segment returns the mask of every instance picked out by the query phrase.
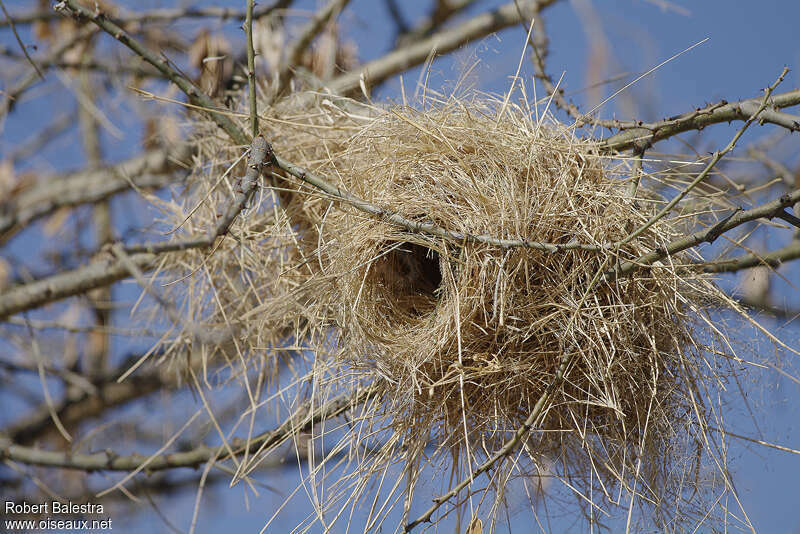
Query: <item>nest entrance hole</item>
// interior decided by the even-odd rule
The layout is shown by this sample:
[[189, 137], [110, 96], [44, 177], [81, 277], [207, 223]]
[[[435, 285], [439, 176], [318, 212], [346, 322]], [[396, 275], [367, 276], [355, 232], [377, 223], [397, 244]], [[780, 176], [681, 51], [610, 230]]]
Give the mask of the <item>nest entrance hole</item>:
[[397, 297], [427, 297], [433, 300], [437, 299], [442, 280], [442, 274], [440, 264], [440, 256], [438, 252], [418, 244], [405, 242], [390, 251], [386, 256], [391, 278], [389, 285], [393, 291], [397, 292]]

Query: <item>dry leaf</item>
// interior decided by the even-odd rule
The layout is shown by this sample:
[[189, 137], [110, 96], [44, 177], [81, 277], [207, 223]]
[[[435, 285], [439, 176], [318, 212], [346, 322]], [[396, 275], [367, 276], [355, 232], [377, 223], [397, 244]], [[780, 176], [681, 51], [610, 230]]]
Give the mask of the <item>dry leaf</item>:
[[233, 69], [232, 49], [228, 41], [221, 35], [212, 34], [205, 29], [199, 33], [190, 47], [188, 53], [190, 64], [201, 71], [197, 83], [206, 94], [213, 97], [219, 95], [224, 89], [222, 85], [226, 79], [230, 79]]
[[0, 291], [4, 290], [8, 286], [11, 276], [12, 270], [10, 265], [7, 261], [0, 257]]
[[482, 524], [482, 520], [478, 517], [473, 518], [468, 526], [465, 534], [483, 534]]

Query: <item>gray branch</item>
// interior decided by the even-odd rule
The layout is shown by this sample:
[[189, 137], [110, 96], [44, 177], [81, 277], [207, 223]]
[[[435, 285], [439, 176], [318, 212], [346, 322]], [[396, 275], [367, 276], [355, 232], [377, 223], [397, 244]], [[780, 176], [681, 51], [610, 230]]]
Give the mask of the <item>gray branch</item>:
[[[51, 451], [16, 444], [7, 438], [0, 435], [0, 460], [10, 460], [31, 465], [72, 469], [87, 471], [136, 471], [145, 463], [147, 472], [183, 467], [194, 468], [214, 459], [222, 461], [229, 457], [228, 448], [225, 444], [217, 447], [200, 446], [190, 451], [160, 455], [153, 458], [137, 454], [125, 456], [118, 455], [111, 451], [85, 454], [75, 454], [71, 452]], [[320, 404], [318, 400], [308, 401], [282, 423], [277, 429], [260, 434], [248, 440], [233, 440], [234, 454], [255, 454], [272, 449], [298, 433], [311, 429], [314, 425], [338, 416], [375, 397], [380, 390], [375, 386], [370, 386], [351, 393], [343, 394], [327, 402]]]
[[160, 188], [176, 181], [176, 176], [169, 174], [181, 167], [178, 162], [187, 160], [191, 155], [189, 148], [185, 146], [175, 150], [162, 149], [140, 155], [112, 166], [78, 172], [61, 177], [50, 177], [6, 203], [0, 205], [0, 244], [8, 240], [12, 235], [32, 222], [61, 208], [95, 203], [132, 188]]
[[[613, 127], [624, 130], [600, 143], [600, 149], [608, 152], [621, 151], [633, 148], [638, 151], [645, 150], [657, 142], [691, 130], [701, 130], [709, 125], [734, 121], [747, 121], [755, 112], [761, 104], [762, 98], [759, 97], [730, 103], [724, 101], [654, 123], [646, 123], [639, 121], [613, 121]], [[788, 92], [772, 95], [769, 100], [768, 106], [759, 116], [759, 122], [776, 124], [793, 132], [800, 131], [800, 117], [781, 112], [782, 108], [794, 106], [800, 104], [800, 88]]]

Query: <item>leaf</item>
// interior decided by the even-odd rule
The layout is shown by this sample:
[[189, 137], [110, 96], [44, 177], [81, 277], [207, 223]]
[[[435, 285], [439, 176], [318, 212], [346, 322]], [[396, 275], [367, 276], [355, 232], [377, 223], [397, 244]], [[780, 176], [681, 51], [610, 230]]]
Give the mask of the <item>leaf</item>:
[[471, 521], [466, 530], [465, 534], [483, 534], [482, 524], [482, 520], [480, 518], [474, 517]]

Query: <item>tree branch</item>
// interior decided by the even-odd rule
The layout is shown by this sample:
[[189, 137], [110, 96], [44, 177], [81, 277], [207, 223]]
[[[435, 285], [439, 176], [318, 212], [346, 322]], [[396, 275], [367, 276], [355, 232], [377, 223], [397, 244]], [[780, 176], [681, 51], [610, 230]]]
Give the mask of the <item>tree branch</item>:
[[227, 115], [216, 111], [217, 105], [190, 81], [170, 65], [168, 61], [145, 47], [102, 13], [98, 10], [91, 10], [78, 3], [77, 0], [63, 0], [54, 6], [55, 11], [63, 11], [89, 20], [149, 63], [187, 95], [190, 103], [200, 107], [217, 125], [225, 131], [236, 144], [243, 145], [249, 144], [248, 135]]
[[[691, 130], [701, 130], [709, 125], [734, 121], [747, 121], [760, 105], [762, 98], [758, 97], [731, 103], [723, 101], [661, 121], [652, 123], [644, 123], [640, 121], [613, 121], [612, 127], [625, 130], [599, 143], [599, 149], [604, 152], [617, 152], [633, 148], [643, 151], [657, 142]], [[783, 93], [775, 94], [770, 97], [767, 108], [759, 116], [760, 121], [776, 124], [792, 131], [800, 131], [800, 117], [779, 112], [780, 109], [800, 104], [800, 88]]]
[[277, 87], [273, 95], [273, 101], [284, 95], [287, 90], [293, 74], [293, 69], [297, 66], [301, 64], [303, 54], [314, 39], [334, 15], [339, 13], [346, 7], [350, 0], [331, 0], [326, 6], [318, 11], [301, 31], [300, 35], [297, 39], [289, 48], [286, 61], [279, 72], [278, 77]]
[[393, 6], [395, 0], [391, 0], [388, 4], [393, 18], [398, 26], [400, 32], [396, 40], [399, 48], [429, 36], [435, 29], [440, 28], [450, 19], [457, 15], [465, 9], [474, 4], [476, 0], [439, 0], [429, 16], [422, 20], [416, 27], [409, 29], [405, 29], [398, 22], [400, 13], [395, 14], [394, 12], [397, 6]]
[[9, 290], [0, 297], [0, 319], [21, 311], [38, 307], [46, 303], [81, 294], [92, 289], [105, 286], [128, 277], [131, 273], [130, 265], [142, 270], [148, 270], [154, 266], [159, 254], [175, 251], [211, 246], [217, 238], [225, 234], [234, 220], [244, 208], [258, 184], [258, 179], [265, 163], [272, 159], [272, 148], [260, 134], [254, 139], [246, 173], [235, 187], [235, 197], [225, 213], [221, 214], [216, 227], [210, 230], [207, 236], [177, 242], [139, 245], [122, 249], [127, 256], [115, 260], [108, 256], [89, 265], [65, 272]]
[[[83, 294], [92, 289], [103, 287], [123, 279], [129, 276], [129, 272], [121, 262], [110, 257], [106, 257], [88, 265], [64, 272], [30, 283], [6, 290], [0, 298], [0, 320], [16, 313], [41, 306], [45, 304], [73, 296]], [[140, 269], [148, 270], [154, 267], [158, 256], [151, 253], [132, 254], [131, 259]]]
[[61, 177], [49, 177], [31, 189], [22, 192], [15, 198], [0, 204], [0, 244], [6, 241], [15, 233], [40, 218], [52, 213], [58, 209], [97, 202], [134, 187], [139, 188], [159, 188], [175, 181], [175, 177], [168, 174], [180, 166], [176, 162], [185, 161], [191, 157], [191, 149], [187, 146], [183, 146], [176, 150], [161, 149], [137, 156], [115, 165], [103, 168], [85, 170]]
[[746, 254], [732, 259], [715, 261], [711, 263], [701, 264], [698, 266], [704, 273], [726, 273], [738, 271], [762, 265], [767, 265], [771, 267], [776, 268], [789, 261], [800, 258], [800, 241], [796, 240], [787, 246], [767, 253], [759, 254]]
[[[127, 371], [130, 366], [126, 358], [126, 362], [104, 380], [94, 380], [94, 392], [88, 392], [83, 389], [69, 389], [64, 399], [54, 406], [54, 411], [65, 426], [70, 427], [89, 418], [96, 417], [110, 409], [159, 391], [177, 386], [178, 382], [167, 380], [159, 369], [134, 374], [128, 377], [122, 382], [117, 382], [117, 378]], [[0, 436], [5, 435], [13, 442], [23, 444], [39, 439], [43, 433], [52, 428], [51, 412], [49, 408], [43, 405], [2, 430]]]
[[[202, 18], [211, 18], [244, 20], [246, 16], [246, 10], [220, 7], [186, 7], [184, 8], [173, 8], [155, 9], [143, 12], [125, 14], [118, 17], [118, 21], [123, 24], [137, 23], [142, 24], [154, 22], [168, 22], [181, 19]], [[60, 16], [52, 11], [33, 11], [26, 13], [15, 13], [10, 16], [16, 25], [30, 24], [36, 22], [45, 22], [57, 19]], [[294, 0], [277, 0], [270, 5], [255, 10], [252, 16], [256, 19], [264, 17], [279, 9], [286, 9]], [[0, 28], [8, 25], [9, 21], [0, 21]]]
[[[767, 105], [768, 100], [771, 94], [777, 86], [781, 83], [788, 72], [788, 68], [785, 67], [779, 77], [772, 85], [765, 89], [765, 93], [759, 105], [746, 121], [744, 125], [739, 129], [730, 141], [721, 151], [715, 151], [711, 159], [701, 173], [677, 195], [673, 198], [655, 215], [646, 223], [628, 235], [621, 243], [624, 244], [629, 242], [636, 237], [640, 235], [668, 213], [693, 189], [705, 178], [714, 167], [723, 157], [734, 149], [738, 141], [744, 133], [755, 120], [760, 117]], [[721, 234], [721, 230], [714, 238]]]
[[[361, 68], [332, 80], [327, 86], [333, 94], [346, 96], [358, 92], [362, 79], [368, 88], [383, 81], [392, 76], [424, 62], [432, 53], [445, 54], [473, 41], [521, 22], [521, 18], [514, 2], [510, 2], [492, 11], [481, 14], [453, 28], [443, 30], [426, 39], [412, 43], [403, 48], [397, 49], [380, 58], [365, 64]], [[535, 4], [535, 10], [540, 11], [557, 0], [538, 0]]]
[[659, 248], [648, 254], [644, 255], [633, 261], [623, 263], [605, 273], [606, 280], [629, 274], [639, 269], [650, 265], [666, 257], [696, 246], [705, 242], [712, 243], [719, 235], [745, 223], [761, 218], [773, 219], [779, 216], [784, 209], [800, 201], [800, 188], [790, 193], [786, 194], [775, 200], [749, 210], [740, 211], [719, 225], [715, 225], [706, 229], [675, 240], [663, 248]]
[[[7, 438], [0, 436], [0, 460], [10, 460], [31, 465], [83, 470], [88, 472], [99, 471], [133, 471], [142, 469], [144, 463], [147, 472], [178, 468], [194, 468], [216, 458], [219, 462], [229, 458], [228, 448], [224, 445], [216, 447], [201, 446], [189, 451], [150, 457], [136, 454], [127, 456], [120, 456], [111, 451], [107, 451], [90, 454], [75, 454], [71, 452], [48, 451], [16, 444]], [[278, 446], [297, 433], [309, 430], [316, 424], [340, 415], [377, 396], [379, 389], [375, 386], [369, 386], [353, 393], [343, 394], [327, 402], [321, 404], [317, 401], [309, 401], [304, 404], [282, 423], [277, 429], [263, 433], [247, 440], [234, 440], [234, 454], [256, 454]]]
[[528, 34], [533, 36], [527, 41], [533, 52], [531, 58], [536, 78], [540, 81], [549, 97], [551, 96], [555, 105], [576, 120], [580, 119], [582, 115], [577, 106], [567, 101], [564, 95], [564, 89], [556, 84], [553, 79], [547, 71], [546, 64], [546, 59], [549, 53], [549, 41], [547, 36], [545, 20], [541, 17], [535, 21], [535, 28], [531, 31], [528, 20], [522, 20]]
[[[51, 48], [48, 53], [41, 59], [37, 59], [37, 63], [43, 67], [54, 64], [65, 52], [77, 43], [87, 40], [97, 29], [87, 26], [72, 32]], [[25, 77], [12, 88], [6, 91], [5, 99], [0, 107], [0, 117], [1, 117], [13, 111], [23, 93], [33, 85], [40, 77], [40, 71], [32, 69]]]
[[246, 17], [244, 26], [246, 34], [247, 67], [248, 93], [251, 130], [251, 136], [255, 138], [259, 132], [255, 78], [255, 54], [253, 40], [253, 20], [254, 0], [247, 0]]
[[0, 8], [4, 13], [6, 21], [10, 26], [19, 46], [27, 60], [32, 66], [41, 79], [44, 79], [44, 75], [29, 54], [26, 47], [18, 33], [13, 19], [6, 9], [4, 3], [0, 0]]
[[576, 243], [558, 244], [533, 241], [522, 239], [503, 239], [483, 234], [470, 234], [450, 231], [433, 223], [413, 221], [386, 209], [368, 202], [337, 186], [332, 185], [320, 177], [290, 162], [279, 156], [275, 155], [273, 164], [277, 167], [306, 183], [326, 193], [335, 199], [346, 202], [358, 210], [393, 223], [415, 233], [420, 233], [443, 238], [456, 243], [474, 242], [488, 244], [504, 248], [529, 248], [556, 253], [571, 250], [579, 250], [598, 251], [608, 249], [610, 245], [600, 245]]

